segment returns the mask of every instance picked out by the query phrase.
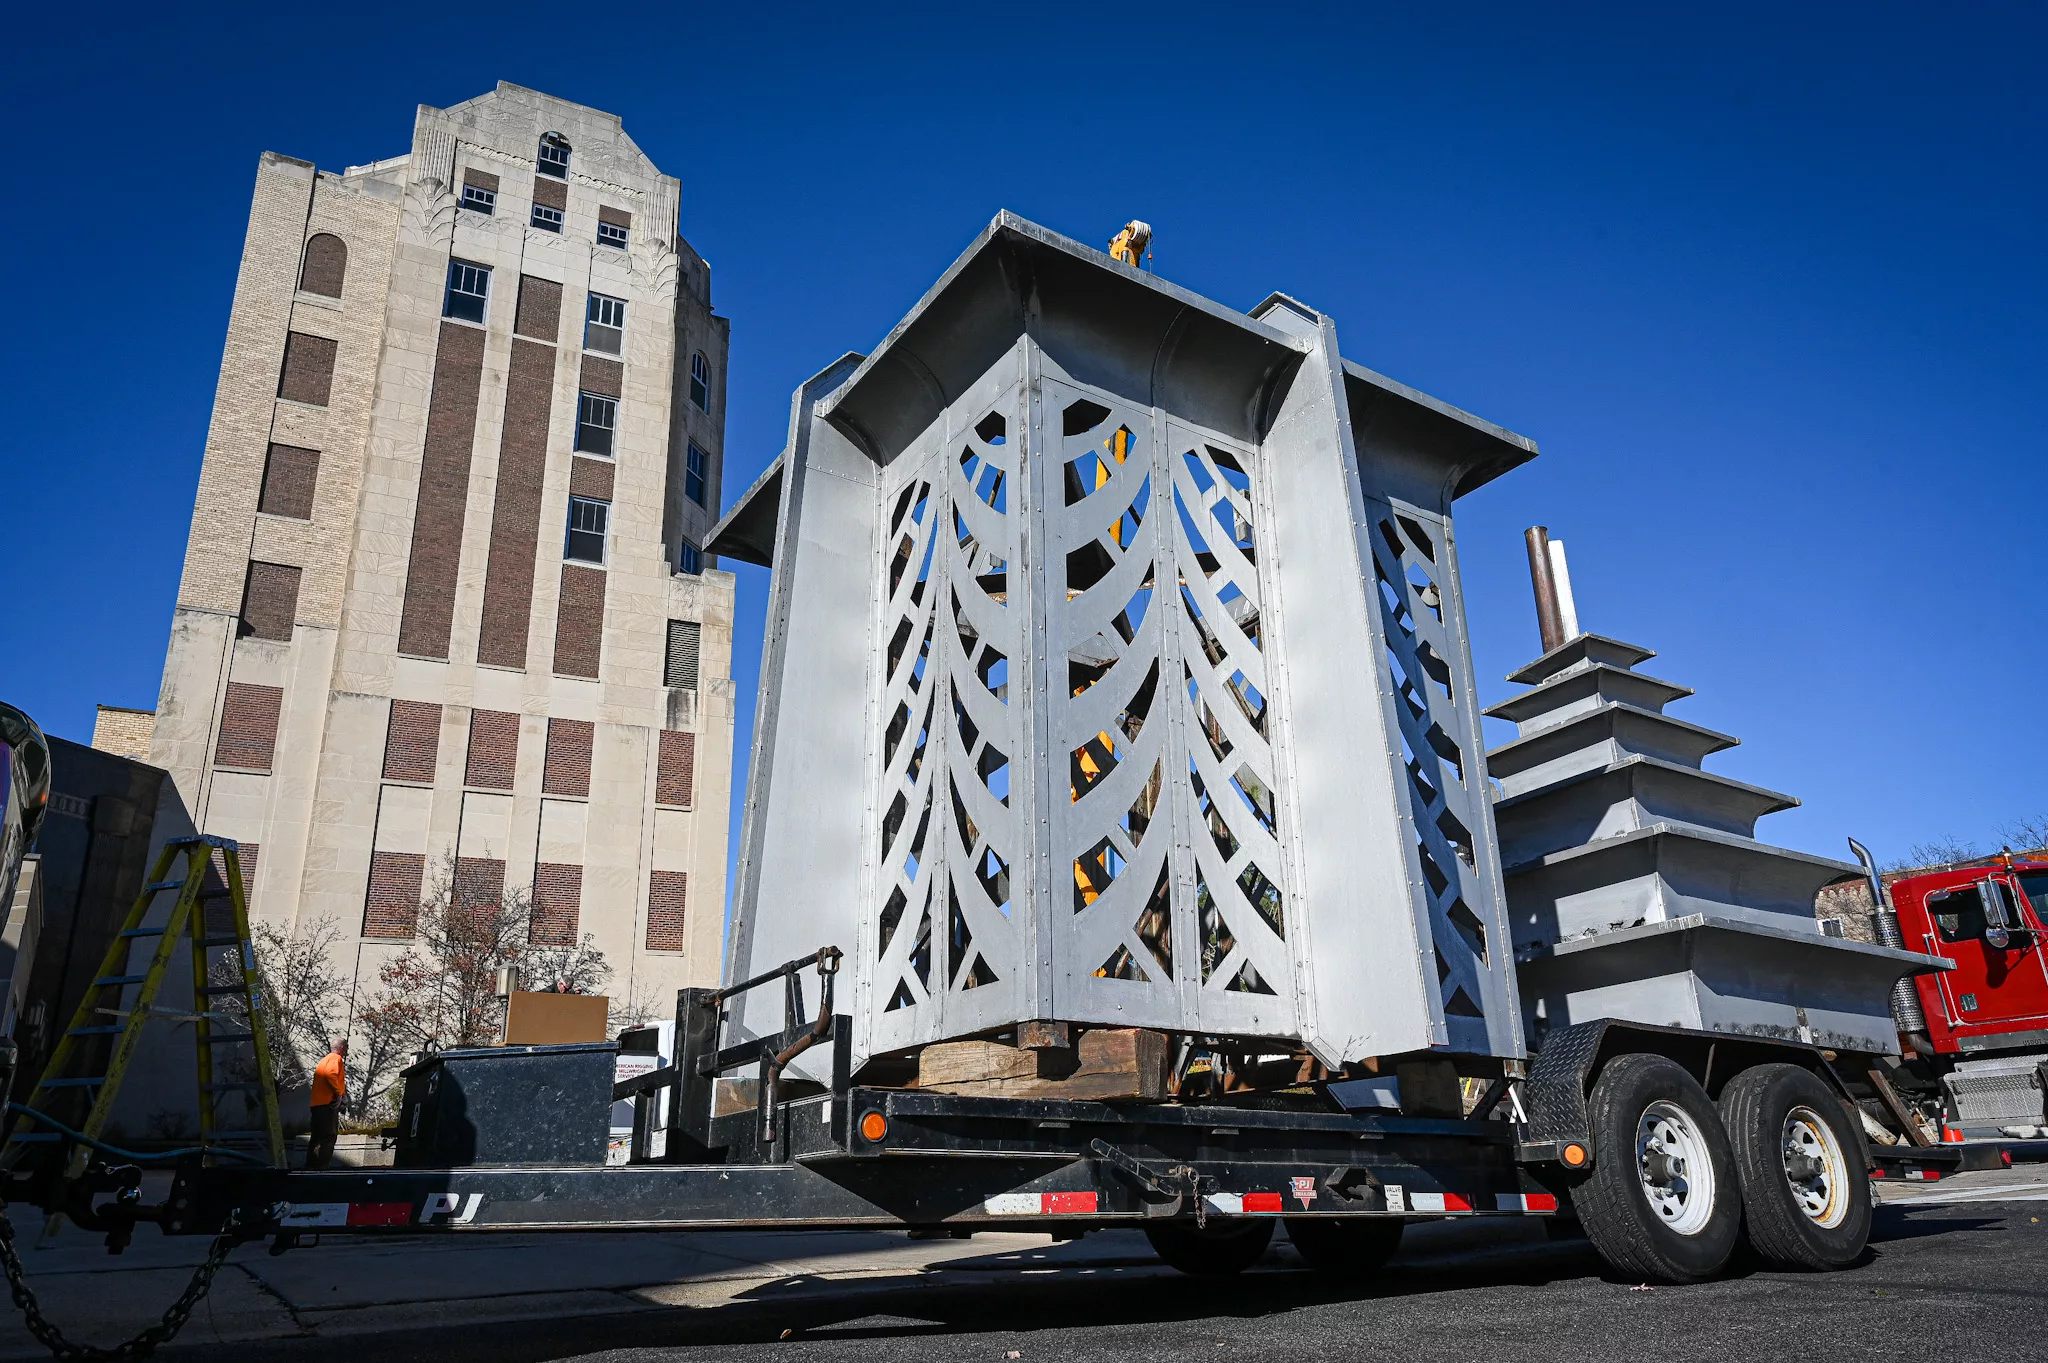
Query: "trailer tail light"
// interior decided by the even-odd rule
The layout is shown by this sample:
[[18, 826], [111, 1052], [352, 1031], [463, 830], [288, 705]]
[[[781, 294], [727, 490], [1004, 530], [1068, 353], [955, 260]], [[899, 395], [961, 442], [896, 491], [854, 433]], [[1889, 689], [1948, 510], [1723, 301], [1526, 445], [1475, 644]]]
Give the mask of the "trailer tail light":
[[1560, 1158], [1565, 1165], [1575, 1168], [1585, 1166], [1588, 1157], [1586, 1148], [1580, 1144], [1575, 1142], [1565, 1145], [1560, 1153]]
[[868, 1111], [861, 1119], [859, 1129], [863, 1138], [870, 1142], [880, 1142], [888, 1133], [888, 1123], [884, 1114], [878, 1111]]

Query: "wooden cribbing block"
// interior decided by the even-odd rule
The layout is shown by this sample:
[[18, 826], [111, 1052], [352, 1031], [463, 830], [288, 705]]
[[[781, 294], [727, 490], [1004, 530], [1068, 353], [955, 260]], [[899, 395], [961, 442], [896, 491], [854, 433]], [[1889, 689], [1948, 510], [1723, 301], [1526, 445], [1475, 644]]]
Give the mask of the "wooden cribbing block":
[[964, 1041], [927, 1045], [919, 1055], [919, 1089], [970, 1096], [1158, 1101], [1166, 1098], [1171, 1048], [1164, 1033], [1141, 1029], [1101, 1029], [1082, 1032], [1075, 1051], [1029, 1050], [990, 1041]]

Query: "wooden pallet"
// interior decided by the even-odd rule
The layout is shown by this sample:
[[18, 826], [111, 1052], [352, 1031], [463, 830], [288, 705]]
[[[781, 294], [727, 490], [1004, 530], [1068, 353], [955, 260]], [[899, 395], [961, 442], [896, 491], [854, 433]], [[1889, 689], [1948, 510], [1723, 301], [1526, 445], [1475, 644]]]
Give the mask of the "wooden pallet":
[[1162, 1101], [1168, 1096], [1170, 1049], [1165, 1033], [1140, 1029], [1099, 1029], [1082, 1032], [1075, 1047], [1029, 1049], [984, 1039], [927, 1045], [918, 1056], [918, 1088], [925, 1090], [969, 1096], [1090, 1100]]

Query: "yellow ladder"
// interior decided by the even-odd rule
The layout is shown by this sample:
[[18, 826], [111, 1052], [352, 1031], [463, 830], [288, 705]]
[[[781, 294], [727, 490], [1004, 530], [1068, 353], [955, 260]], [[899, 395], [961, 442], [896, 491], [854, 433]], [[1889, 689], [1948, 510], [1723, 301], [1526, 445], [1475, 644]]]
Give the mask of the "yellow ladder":
[[[66, 1178], [83, 1175], [93, 1142], [100, 1142], [119, 1090], [151, 1016], [194, 1022], [200, 1146], [204, 1163], [215, 1163], [215, 1152], [232, 1143], [265, 1141], [271, 1166], [285, 1167], [285, 1148], [236, 841], [204, 834], [167, 843], [25, 1106], [52, 1120], [21, 1114], [0, 1155], [0, 1168], [13, 1168], [36, 1143], [70, 1145]], [[154, 1004], [180, 940], [190, 940], [194, 1011], [158, 1010]], [[222, 1093], [255, 1092], [265, 1126], [258, 1130], [220, 1130], [215, 1105]], [[215, 1046], [250, 1045], [257, 1077], [253, 1081], [216, 1082]], [[91, 1097], [75, 1135], [56, 1129], [52, 1107], [79, 1090]], [[225, 898], [231, 911], [231, 931], [209, 934], [205, 902]], [[177, 897], [161, 926], [146, 925], [158, 895], [175, 890]], [[214, 850], [219, 849], [225, 892], [205, 893]], [[153, 939], [156, 943], [143, 971], [133, 971], [133, 947]], [[244, 1014], [222, 1013], [215, 1001], [238, 998]], [[218, 958], [234, 983], [214, 984], [212, 966]], [[215, 1022], [245, 1023], [247, 1030], [215, 1031]], [[130, 987], [137, 988], [130, 1008], [120, 1007]], [[232, 963], [212, 953], [232, 947]], [[99, 1045], [100, 1038], [113, 1038], [110, 1051]], [[78, 1065], [100, 1074], [72, 1074]], [[102, 1053], [108, 1056], [103, 1068], [93, 1063]]]

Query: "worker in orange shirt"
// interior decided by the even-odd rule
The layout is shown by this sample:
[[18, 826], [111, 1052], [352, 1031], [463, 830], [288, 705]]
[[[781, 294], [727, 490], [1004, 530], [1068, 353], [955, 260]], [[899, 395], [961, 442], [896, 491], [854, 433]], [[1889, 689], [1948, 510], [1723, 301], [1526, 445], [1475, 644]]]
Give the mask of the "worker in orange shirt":
[[330, 1052], [315, 1065], [310, 1099], [312, 1128], [306, 1168], [322, 1170], [329, 1168], [338, 1137], [340, 1105], [345, 1093], [345, 1062], [348, 1045], [346, 1036], [333, 1039]]

